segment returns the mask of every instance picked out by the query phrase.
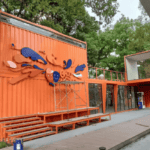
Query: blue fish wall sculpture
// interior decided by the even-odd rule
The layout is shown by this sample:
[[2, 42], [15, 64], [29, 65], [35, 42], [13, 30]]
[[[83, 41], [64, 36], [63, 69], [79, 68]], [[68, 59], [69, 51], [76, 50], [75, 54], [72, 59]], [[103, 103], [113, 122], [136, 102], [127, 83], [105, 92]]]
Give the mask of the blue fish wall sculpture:
[[54, 71], [53, 74], [53, 80], [54, 82], [58, 82], [59, 78], [60, 78], [60, 74], [56, 71]]
[[45, 63], [43, 64], [47, 64], [48, 63], [44, 60], [46, 59], [44, 59], [37, 53], [31, 49], [27, 47], [25, 47], [21, 49], [21, 53], [24, 57], [28, 58], [26, 57], [31, 57], [32, 60], [35, 61], [39, 59], [40, 59]]
[[64, 61], [66, 67], [63, 69], [69, 69], [67, 68], [71, 67], [72, 63], [72, 60], [70, 58], [66, 64], [66, 61]]
[[86, 66], [84, 63], [83, 65], [77, 66], [75, 70], [75, 73], [79, 71], [83, 71]]
[[54, 84], [50, 82], [49, 85], [55, 86], [54, 85]]
[[45, 70], [41, 68], [40, 68], [36, 65], [33, 65], [34, 68], [40, 70]]
[[31, 66], [33, 65], [27, 64], [22, 64], [22, 67]]

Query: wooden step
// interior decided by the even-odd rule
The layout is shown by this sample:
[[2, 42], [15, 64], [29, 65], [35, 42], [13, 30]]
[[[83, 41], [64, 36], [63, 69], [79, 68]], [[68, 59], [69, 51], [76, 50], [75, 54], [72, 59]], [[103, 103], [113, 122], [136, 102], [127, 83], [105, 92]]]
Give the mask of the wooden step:
[[36, 128], [40, 128], [41, 127], [49, 125], [46, 123], [44, 124], [40, 124], [32, 126], [22, 127], [23, 128], [18, 128], [7, 130], [6, 131], [7, 133], [12, 132], [17, 132], [21, 131], [28, 130]]
[[54, 134], [57, 132], [55, 131], [50, 131], [42, 133], [41, 133], [29, 136], [26, 136], [22, 138], [19, 139], [22, 139], [24, 141], [30, 140], [41, 137], [49, 135]]
[[3, 124], [17, 123], [25, 121], [27, 122], [28, 121], [35, 120], [39, 120], [41, 118], [39, 117], [32, 117], [34, 118], [29, 118], [16, 120], [7, 121], [1, 122], [0, 123]]
[[13, 134], [8, 137], [19, 137], [22, 136], [20, 137], [25, 136], [31, 134], [35, 134], [36, 133], [45, 131], [50, 130], [52, 129], [49, 127], [44, 127], [46, 128], [35, 129], [37, 130], [32, 130], [24, 132]]
[[43, 123], [43, 121], [41, 120], [37, 121], [35, 121], [24, 123], [22, 123], [10, 125], [3, 126], [3, 128], [8, 128], [6, 129], [10, 128], [13, 128], [23, 126], [31, 125], [32, 124], [36, 124]]
[[8, 121], [13, 120], [19, 119], [26, 118], [36, 117], [36, 114], [31, 114], [33, 115], [24, 115], [20, 116], [8, 117], [0, 118], [0, 122]]

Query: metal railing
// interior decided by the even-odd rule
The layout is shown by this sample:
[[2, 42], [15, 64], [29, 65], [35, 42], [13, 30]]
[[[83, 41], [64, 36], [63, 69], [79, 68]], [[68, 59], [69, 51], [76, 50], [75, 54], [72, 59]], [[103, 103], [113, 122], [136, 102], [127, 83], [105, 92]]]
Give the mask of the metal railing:
[[88, 67], [88, 77], [91, 79], [99, 79], [103, 80], [116, 81], [125, 82], [125, 73], [123, 72], [114, 71], [100, 68], [94, 67]]

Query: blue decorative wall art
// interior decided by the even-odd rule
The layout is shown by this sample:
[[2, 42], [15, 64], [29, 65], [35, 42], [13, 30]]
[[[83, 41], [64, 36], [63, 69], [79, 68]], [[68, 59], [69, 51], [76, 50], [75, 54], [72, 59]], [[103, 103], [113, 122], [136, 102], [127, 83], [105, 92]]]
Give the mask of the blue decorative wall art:
[[75, 73], [79, 71], [83, 71], [86, 66], [84, 63], [83, 65], [77, 66], [75, 70]]
[[58, 82], [59, 78], [60, 78], [60, 74], [56, 71], [54, 71], [53, 74], [53, 78], [54, 82]]
[[66, 67], [63, 69], [67, 69], [70, 68], [72, 64], [72, 60], [70, 58], [66, 64], [66, 61], [64, 61]]
[[22, 64], [22, 67], [31, 66], [33, 65], [27, 64]]
[[46, 59], [44, 59], [37, 53], [31, 49], [27, 47], [25, 47], [21, 49], [21, 53], [24, 57], [28, 58], [26, 57], [31, 57], [32, 60], [35, 61], [39, 59], [40, 59], [45, 63], [43, 64], [47, 64], [48, 63], [44, 60]]
[[36, 65], [33, 65], [34, 68], [40, 70], [45, 70], [41, 68], [40, 68]]

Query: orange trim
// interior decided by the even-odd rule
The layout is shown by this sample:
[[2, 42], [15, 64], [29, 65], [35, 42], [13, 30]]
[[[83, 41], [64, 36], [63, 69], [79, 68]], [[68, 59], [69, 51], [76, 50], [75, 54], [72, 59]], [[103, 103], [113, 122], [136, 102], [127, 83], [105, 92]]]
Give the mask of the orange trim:
[[114, 81], [105, 80], [95, 79], [87, 79], [86, 82], [91, 83], [102, 84], [103, 83], [117, 85], [127, 85], [127, 83], [126, 82]]
[[129, 81], [125, 82], [128, 84], [126, 85], [131, 84], [141, 83], [150, 82], [150, 78], [146, 78], [148, 79], [140, 79]]
[[125, 82], [127, 82], [127, 72], [126, 63], [126, 59], [124, 55], [124, 60], [125, 72]]
[[138, 110], [138, 108], [135, 108], [131, 109], [122, 111], [118, 111], [116, 112], [110, 113], [112, 116], [112, 114], [116, 114], [126, 112], [136, 110]]
[[125, 57], [127, 57], [137, 55], [150, 52], [150, 50], [146, 51], [145, 51], [133, 54], [124, 56]]
[[118, 85], [114, 85], [114, 93], [115, 105], [115, 112], [117, 112], [117, 104], [118, 92]]

